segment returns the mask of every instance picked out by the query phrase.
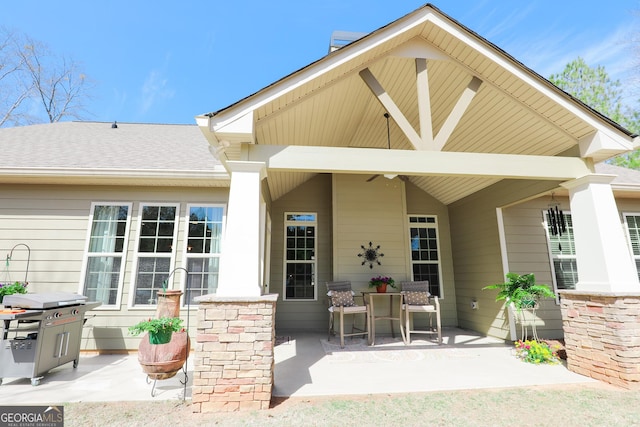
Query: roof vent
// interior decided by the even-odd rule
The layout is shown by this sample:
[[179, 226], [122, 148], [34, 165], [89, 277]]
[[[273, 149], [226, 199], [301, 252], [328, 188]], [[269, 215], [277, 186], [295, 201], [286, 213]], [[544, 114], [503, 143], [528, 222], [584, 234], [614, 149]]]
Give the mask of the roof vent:
[[367, 35], [367, 33], [359, 32], [338, 31], [334, 31], [331, 36], [329, 51], [332, 52], [341, 48]]
[[118, 128], [117, 121], [114, 121], [114, 122], [111, 126], [112, 129], [114, 129]]

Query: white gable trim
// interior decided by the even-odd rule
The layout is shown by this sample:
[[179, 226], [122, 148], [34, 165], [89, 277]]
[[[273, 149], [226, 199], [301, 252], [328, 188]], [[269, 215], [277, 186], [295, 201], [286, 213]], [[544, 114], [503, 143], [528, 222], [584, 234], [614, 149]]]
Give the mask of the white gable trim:
[[479, 39], [464, 32], [458, 27], [444, 21], [441, 17], [433, 15], [429, 20], [439, 26], [455, 37], [459, 39], [488, 58], [540, 92], [551, 98], [554, 101], [594, 127], [599, 131], [603, 132], [618, 140], [622, 147], [630, 147], [626, 150], [630, 150], [632, 138], [626, 137], [627, 144], [619, 133], [613, 132], [611, 127], [607, 125], [600, 119], [596, 119], [594, 114], [588, 111], [583, 107], [579, 107], [577, 103], [560, 94], [555, 88], [552, 83], [548, 82], [530, 70], [526, 69], [521, 65], [516, 63], [511, 59], [506, 57]]
[[[209, 130], [213, 132], [241, 118], [247, 118], [256, 109], [291, 91], [333, 69], [382, 44], [399, 35], [427, 22], [438, 26], [519, 78], [601, 132], [607, 135], [618, 144], [621, 151], [627, 151], [632, 149], [633, 138], [627, 136], [607, 123], [595, 114], [560, 92], [549, 82], [497, 50], [485, 41], [466, 31], [438, 11], [428, 5], [390, 24], [347, 46], [292, 74], [278, 82], [241, 101], [236, 105], [213, 115], [209, 121]], [[243, 128], [246, 135], [247, 128]], [[410, 47], [415, 47], [413, 42]]]
[[[363, 53], [373, 49], [393, 38], [428, 21], [430, 15], [435, 12], [426, 6], [418, 11], [404, 17], [386, 27], [376, 31], [350, 45], [344, 47], [319, 60], [318, 62], [291, 74], [272, 86], [266, 88], [240, 102], [240, 104], [246, 103], [245, 107], [234, 106], [211, 117], [210, 128], [211, 132], [218, 123], [234, 121], [236, 117], [242, 116], [258, 108], [320, 76], [325, 73], [350, 61]], [[241, 109], [234, 112], [235, 108]]]

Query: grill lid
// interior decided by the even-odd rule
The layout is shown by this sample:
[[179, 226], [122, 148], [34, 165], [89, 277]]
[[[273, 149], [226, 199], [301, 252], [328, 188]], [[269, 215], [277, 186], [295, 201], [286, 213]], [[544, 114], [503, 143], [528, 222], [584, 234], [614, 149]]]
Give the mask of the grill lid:
[[15, 294], [5, 296], [3, 299], [3, 305], [6, 307], [30, 309], [44, 309], [65, 306], [84, 304], [88, 297], [77, 294], [64, 292], [51, 292], [49, 293]]

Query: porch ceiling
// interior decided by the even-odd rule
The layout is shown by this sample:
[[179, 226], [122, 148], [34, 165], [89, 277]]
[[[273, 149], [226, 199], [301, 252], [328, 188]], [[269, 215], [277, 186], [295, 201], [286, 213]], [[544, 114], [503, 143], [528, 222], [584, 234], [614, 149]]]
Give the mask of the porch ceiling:
[[[409, 15], [285, 78], [263, 91], [263, 99], [248, 97], [231, 108], [241, 111], [246, 103], [253, 116], [253, 132], [251, 140], [232, 140], [221, 131], [216, 139], [232, 141], [225, 153], [227, 160], [240, 160], [243, 152], [234, 147], [247, 142], [263, 145], [323, 146], [385, 149], [414, 150], [414, 147], [394, 120], [390, 120], [390, 137], [388, 142], [385, 109], [358, 73], [368, 68], [416, 132], [421, 133], [416, 78], [416, 57], [427, 58], [427, 67], [433, 137], [437, 135], [463, 92], [473, 77], [480, 78], [482, 84], [441, 150], [453, 152], [492, 153], [555, 156], [577, 145], [580, 139], [597, 131], [594, 121], [604, 125], [607, 119], [600, 118], [587, 108], [571, 101], [569, 97], [492, 45], [482, 43], [477, 36], [452, 31], [446, 18], [436, 14], [430, 19], [419, 20], [419, 16]], [[499, 181], [491, 177], [409, 176], [413, 183], [446, 205]], [[275, 200], [315, 174], [288, 172], [268, 173], [269, 191]], [[530, 77], [527, 81], [514, 72], [512, 66], [519, 69]], [[287, 89], [270, 95], [269, 91], [280, 85], [287, 85]], [[571, 105], [559, 103], [558, 99], [564, 100]], [[587, 115], [595, 120], [584, 120]], [[394, 32], [394, 26], [403, 30]]]

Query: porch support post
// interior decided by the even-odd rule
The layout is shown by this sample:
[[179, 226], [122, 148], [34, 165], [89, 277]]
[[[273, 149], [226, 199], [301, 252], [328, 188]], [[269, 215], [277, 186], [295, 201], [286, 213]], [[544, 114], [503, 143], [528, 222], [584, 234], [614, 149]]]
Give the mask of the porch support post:
[[640, 288], [634, 260], [628, 246], [621, 223], [610, 183], [616, 177], [611, 175], [599, 175], [593, 174], [562, 184], [569, 191], [579, 279], [575, 289], [582, 291], [621, 292], [639, 292]]
[[225, 233], [222, 244], [222, 253], [220, 262], [218, 286], [216, 296], [258, 296], [262, 295], [260, 252], [261, 198], [260, 183], [265, 171], [265, 162], [230, 161], [225, 164], [231, 175], [231, 182]]

